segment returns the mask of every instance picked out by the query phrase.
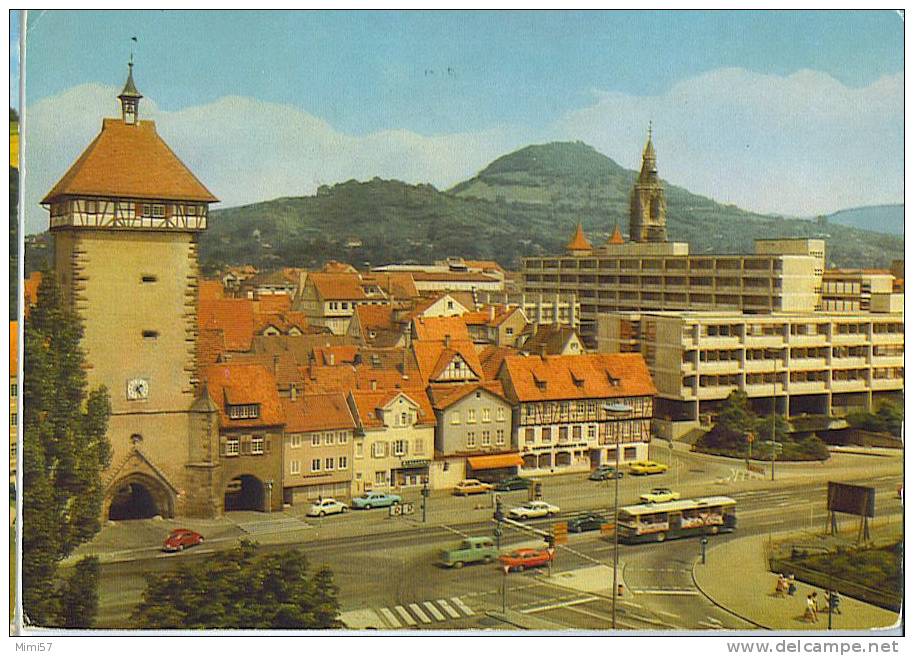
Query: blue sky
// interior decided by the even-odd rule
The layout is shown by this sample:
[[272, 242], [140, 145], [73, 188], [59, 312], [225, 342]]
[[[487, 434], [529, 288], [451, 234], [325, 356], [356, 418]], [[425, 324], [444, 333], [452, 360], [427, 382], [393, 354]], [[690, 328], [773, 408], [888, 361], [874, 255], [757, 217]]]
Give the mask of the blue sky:
[[[122, 86], [132, 35], [136, 35], [136, 79], [149, 111], [173, 146], [195, 170], [229, 205], [310, 190], [317, 184], [378, 175], [448, 186], [482, 168], [493, 157], [530, 142], [580, 138], [629, 168], [635, 166], [647, 119], [655, 119], [662, 176], [691, 190], [752, 209], [798, 214], [832, 211], [853, 204], [902, 201], [902, 106], [879, 119], [871, 99], [894, 103], [903, 79], [903, 22], [895, 12], [596, 12], [521, 11], [517, 12], [217, 12], [195, 11], [95, 12], [31, 11], [27, 33], [27, 103], [41, 120], [60, 121], [60, 112], [79, 113], [72, 134], [33, 134], [33, 147], [76, 155], [97, 131], [100, 117], [90, 112], [113, 113], [103, 94]], [[211, 156], [228, 132], [241, 130], [240, 117], [264, 130], [293, 131], [310, 158], [285, 151], [282, 160], [258, 150], [258, 140], [225, 140], [226, 147], [250, 147], [246, 160], [265, 169], [245, 172], [246, 188]], [[873, 184], [832, 163], [835, 141], [850, 144], [856, 167], [890, 168], [891, 186]], [[785, 195], [781, 179], [771, 184], [758, 180], [771, 167], [793, 170], [806, 181]], [[785, 128], [784, 110], [816, 118], [807, 143]], [[754, 158], [735, 172], [719, 167], [718, 158]], [[266, 172], [291, 167], [301, 170], [300, 178]], [[348, 163], [334, 157], [334, 144], [347, 153]], [[814, 162], [830, 161], [826, 174]], [[695, 159], [709, 163], [696, 173]], [[246, 158], [223, 153], [222, 161]], [[845, 190], [863, 186], [856, 197]]]

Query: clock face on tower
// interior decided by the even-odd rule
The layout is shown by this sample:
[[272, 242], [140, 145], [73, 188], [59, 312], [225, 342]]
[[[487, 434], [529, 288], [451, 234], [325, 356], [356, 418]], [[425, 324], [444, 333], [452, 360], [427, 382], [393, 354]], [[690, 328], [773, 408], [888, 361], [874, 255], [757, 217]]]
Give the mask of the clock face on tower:
[[127, 387], [126, 394], [128, 400], [143, 400], [148, 398], [149, 388], [149, 384], [147, 380], [143, 378], [135, 378], [127, 381]]

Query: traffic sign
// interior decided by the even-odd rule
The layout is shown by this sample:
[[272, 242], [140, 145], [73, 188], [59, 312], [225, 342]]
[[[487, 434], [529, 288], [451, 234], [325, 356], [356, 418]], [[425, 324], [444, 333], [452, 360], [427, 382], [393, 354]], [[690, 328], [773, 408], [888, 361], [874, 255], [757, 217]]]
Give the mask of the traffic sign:
[[606, 523], [601, 525], [600, 529], [601, 535], [612, 535], [615, 529], [615, 525], [612, 523]]
[[553, 524], [553, 533], [556, 544], [567, 544], [568, 540], [568, 531], [567, 522], [559, 522]]
[[414, 514], [415, 508], [413, 503], [408, 502], [402, 504], [402, 514], [407, 515]]

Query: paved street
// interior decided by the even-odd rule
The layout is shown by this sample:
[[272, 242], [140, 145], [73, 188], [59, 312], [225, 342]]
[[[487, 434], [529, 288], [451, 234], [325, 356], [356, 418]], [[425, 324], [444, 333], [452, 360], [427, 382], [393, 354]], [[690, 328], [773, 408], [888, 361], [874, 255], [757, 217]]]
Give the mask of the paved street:
[[[489, 615], [501, 611], [503, 574], [496, 565], [476, 565], [453, 571], [435, 566], [438, 552], [468, 535], [492, 535], [491, 509], [488, 497], [454, 498], [440, 494], [432, 498], [427, 523], [422, 525], [419, 514], [406, 518], [391, 518], [381, 509], [307, 521], [288, 512], [272, 517], [249, 513], [232, 514], [230, 523], [216, 524], [202, 547], [179, 554], [161, 554], [155, 546], [106, 552], [99, 547], [128, 524], [137, 535], [163, 534], [170, 522], [131, 522], [107, 528], [93, 544], [103, 555], [100, 626], [123, 627], [141, 594], [146, 573], [167, 571], [176, 565], [212, 557], [218, 550], [234, 546], [240, 536], [256, 538], [266, 549], [299, 548], [313, 563], [331, 566], [339, 589], [344, 621], [351, 627], [388, 630], [484, 628], [516, 629]], [[672, 455], [673, 469], [665, 475], [641, 478], [627, 476], [620, 481], [621, 503], [634, 503], [639, 493], [657, 485], [668, 485], [688, 496], [727, 494], [738, 501], [739, 529], [732, 535], [711, 538], [714, 544], [748, 535], [789, 530], [819, 532], [825, 527], [825, 480], [857, 480], [877, 487], [877, 523], [900, 522], [900, 504], [894, 495], [901, 478], [901, 458], [837, 454], [828, 464], [778, 465], [775, 482], [732, 475], [733, 461], [677, 451]], [[663, 543], [620, 547], [620, 572], [626, 591], [617, 604], [617, 628], [628, 630], [682, 630], [751, 629], [756, 627], [714, 604], [695, 587], [691, 571], [698, 554], [698, 542], [692, 538]], [[611, 627], [612, 542], [596, 533], [571, 535], [568, 545], [560, 547], [551, 577], [546, 569], [507, 575], [507, 606], [521, 620], [541, 628], [606, 630]], [[545, 497], [562, 507], [561, 520], [583, 509], [609, 510], [612, 499], [612, 483], [593, 483], [578, 475], [545, 480]], [[542, 540], [513, 527], [506, 529], [501, 547], [543, 546]], [[547, 530], [555, 520], [536, 520], [527, 523]], [[506, 495], [509, 505], [526, 497], [522, 491]]]

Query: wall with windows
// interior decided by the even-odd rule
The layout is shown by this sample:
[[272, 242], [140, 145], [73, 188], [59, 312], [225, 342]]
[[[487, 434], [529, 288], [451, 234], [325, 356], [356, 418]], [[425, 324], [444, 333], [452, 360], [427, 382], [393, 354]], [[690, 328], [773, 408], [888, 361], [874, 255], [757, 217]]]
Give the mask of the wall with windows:
[[504, 452], [516, 448], [512, 441], [512, 416], [511, 405], [505, 400], [483, 388], [471, 393], [445, 409], [436, 411], [438, 422], [435, 439], [435, 450], [445, 456], [458, 454], [473, 455]]
[[320, 497], [331, 497], [344, 499], [350, 496], [353, 467], [353, 431], [350, 427], [341, 429], [286, 434], [284, 438], [284, 462], [283, 485], [286, 503], [294, 504], [311, 501]]
[[[400, 422], [400, 413], [391, 412], [385, 414], [392, 420], [382, 429], [366, 429], [363, 435], [355, 435], [353, 442], [353, 469], [352, 494], [357, 495], [367, 490], [390, 490], [400, 487], [416, 487], [422, 484], [421, 476], [428, 476], [429, 466], [434, 457], [434, 425], [411, 423], [408, 414], [406, 424]], [[402, 485], [402, 476], [409, 476], [410, 482]], [[398, 472], [401, 482], [398, 486]]]
[[282, 510], [283, 500], [283, 434], [280, 427], [257, 427], [234, 430], [220, 430], [220, 461], [223, 466], [223, 487], [227, 486], [235, 478], [243, 475], [254, 476], [265, 486], [272, 480], [272, 494], [264, 490], [265, 500], [270, 502], [271, 511]]

